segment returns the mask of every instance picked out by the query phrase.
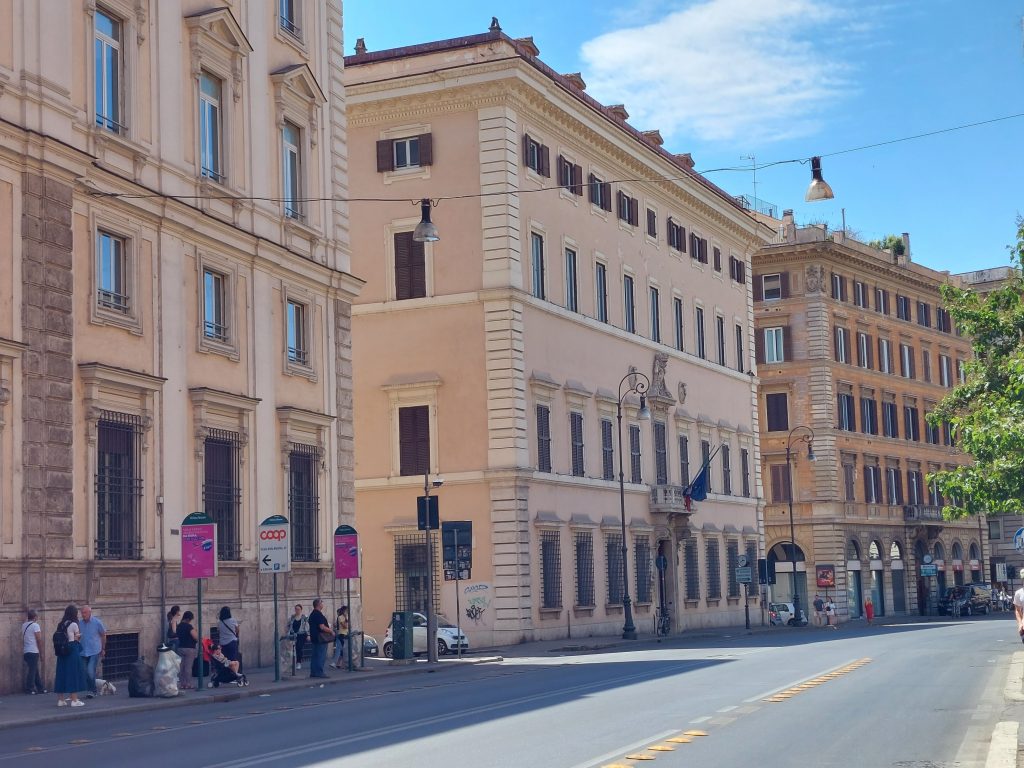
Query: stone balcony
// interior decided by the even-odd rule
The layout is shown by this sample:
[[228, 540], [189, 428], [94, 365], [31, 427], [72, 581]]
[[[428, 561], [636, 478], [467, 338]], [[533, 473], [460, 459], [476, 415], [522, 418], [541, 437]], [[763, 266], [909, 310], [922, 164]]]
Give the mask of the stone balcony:
[[909, 522], [943, 522], [942, 508], [938, 506], [924, 505], [903, 505], [903, 511], [904, 519]]
[[[685, 539], [690, 535], [689, 528], [689, 523], [692, 512], [686, 509], [684, 487], [673, 485], [652, 485], [650, 492], [650, 510], [654, 520], [661, 519], [668, 524], [678, 539]], [[659, 517], [664, 514], [664, 518]]]

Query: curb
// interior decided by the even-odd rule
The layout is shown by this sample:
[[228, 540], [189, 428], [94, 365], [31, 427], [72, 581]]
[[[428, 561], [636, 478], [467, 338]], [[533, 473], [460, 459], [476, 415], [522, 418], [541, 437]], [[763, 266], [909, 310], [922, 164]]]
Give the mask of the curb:
[[1019, 722], [998, 722], [992, 734], [991, 741], [985, 763], [985, 768], [1016, 768], [1017, 764]]
[[225, 692], [198, 696], [180, 695], [174, 698], [153, 698], [140, 700], [139, 703], [103, 709], [84, 708], [74, 713], [58, 711], [55, 704], [52, 714], [42, 714], [29, 720], [6, 722], [0, 721], [0, 732], [24, 726], [94, 719], [161, 709], [224, 703], [271, 694], [327, 685], [368, 681], [376, 679], [405, 675], [418, 672], [424, 674], [455, 668], [461, 665], [471, 665], [500, 662], [504, 659], [499, 654], [469, 658], [446, 660], [435, 665], [425, 664], [397, 665], [383, 669], [368, 676], [357, 673], [352, 676], [334, 676], [319, 680], [319, 684], [307, 677], [274, 683], [269, 687], [258, 687], [232, 688]]
[[1004, 689], [1004, 697], [1007, 701], [1024, 702], [1024, 652], [1018, 651], [1013, 653], [1010, 664], [1006, 682]]

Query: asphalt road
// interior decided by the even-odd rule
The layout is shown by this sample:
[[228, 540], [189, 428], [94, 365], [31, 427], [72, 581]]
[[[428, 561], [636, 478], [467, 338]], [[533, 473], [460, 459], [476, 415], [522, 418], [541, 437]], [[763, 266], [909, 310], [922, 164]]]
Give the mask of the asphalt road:
[[[416, 672], [388, 679], [302, 690], [220, 704], [173, 709], [8, 730], [0, 736], [0, 766], [37, 767], [58, 765], [155, 768], [268, 766], [465, 768], [494, 767], [595, 768], [639, 764], [638, 754], [655, 758], [642, 764], [663, 768], [686, 766], [833, 766], [931, 768], [982, 766], [995, 722], [1023, 714], [1001, 700], [1010, 654], [1018, 649], [1011, 620], [1000, 615], [987, 619], [834, 631], [808, 629], [704, 641], [682, 639], [635, 649], [507, 660], [502, 663]], [[708, 735], [682, 736], [688, 730]]]

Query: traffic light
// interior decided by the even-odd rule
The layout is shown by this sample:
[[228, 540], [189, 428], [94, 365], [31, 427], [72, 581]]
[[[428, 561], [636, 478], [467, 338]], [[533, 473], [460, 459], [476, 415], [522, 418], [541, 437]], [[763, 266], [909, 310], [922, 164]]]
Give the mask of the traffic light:
[[775, 561], [762, 558], [758, 558], [758, 568], [759, 584], [763, 585], [767, 584], [772, 585], [776, 584]]

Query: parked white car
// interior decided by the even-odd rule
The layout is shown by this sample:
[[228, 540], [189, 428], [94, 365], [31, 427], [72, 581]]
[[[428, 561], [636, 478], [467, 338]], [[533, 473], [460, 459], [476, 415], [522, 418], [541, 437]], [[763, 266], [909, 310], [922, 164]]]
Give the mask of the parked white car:
[[[460, 633], [457, 627], [441, 615], [438, 614], [436, 639], [438, 656], [443, 656], [450, 652], [455, 652], [461, 647], [463, 652], [468, 651], [469, 647], [468, 641], [465, 635]], [[427, 652], [427, 616], [416, 611], [413, 615], [413, 653], [418, 654]], [[383, 649], [384, 657], [393, 658], [393, 627], [389, 624], [384, 640]]]
[[[774, 602], [769, 604], [769, 617], [771, 625], [781, 625], [796, 626], [797, 622], [793, 619], [795, 610], [793, 603], [776, 603]], [[801, 616], [800, 626], [805, 626], [807, 622], [806, 614], [802, 608], [800, 612]]]

